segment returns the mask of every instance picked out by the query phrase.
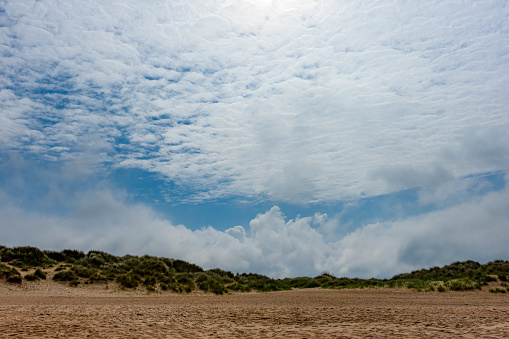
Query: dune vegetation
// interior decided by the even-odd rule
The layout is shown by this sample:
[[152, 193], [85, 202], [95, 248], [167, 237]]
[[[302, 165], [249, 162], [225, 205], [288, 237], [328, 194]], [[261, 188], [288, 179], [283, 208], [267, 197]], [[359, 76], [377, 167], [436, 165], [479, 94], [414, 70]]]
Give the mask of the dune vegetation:
[[255, 291], [263, 292], [289, 290], [295, 288], [324, 288], [328, 289], [394, 287], [407, 288], [419, 291], [456, 291], [479, 290], [488, 285], [497, 287], [488, 290], [495, 293], [505, 293], [509, 291], [509, 261], [499, 260], [483, 264], [473, 261], [457, 262], [441, 267], [434, 267], [397, 275], [389, 279], [367, 279], [340, 277], [327, 273], [314, 277], [301, 277], [277, 279], [254, 273], [235, 274], [218, 268], [207, 270], [186, 261], [146, 255], [142, 256], [127, 255], [120, 257], [100, 251], [91, 251], [87, 253], [77, 250], [48, 251], [28, 246], [11, 248], [0, 245], [0, 280], [15, 284], [30, 283], [34, 281], [49, 279], [73, 286], [93, 284], [113, 284], [121, 289], [144, 289], [149, 292], [172, 291], [178, 293], [190, 293], [196, 290], [218, 294]]

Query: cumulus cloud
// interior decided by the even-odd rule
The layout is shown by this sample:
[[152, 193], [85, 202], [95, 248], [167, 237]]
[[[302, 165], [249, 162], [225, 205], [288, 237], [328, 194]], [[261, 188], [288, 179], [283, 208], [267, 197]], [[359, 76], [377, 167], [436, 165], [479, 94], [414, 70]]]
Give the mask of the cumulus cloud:
[[161, 1], [127, 4], [67, 1], [5, 1], [2, 5], [0, 34], [2, 63], [0, 133], [4, 148], [26, 152], [55, 161], [76, 156], [90, 137], [112, 146], [98, 159], [120, 167], [134, 167], [152, 171], [195, 193], [186, 199], [199, 200], [236, 195], [302, 202], [325, 201], [388, 193], [404, 188], [477, 173], [505, 170], [509, 167], [507, 133], [509, 121], [506, 113], [509, 72], [508, 47], [503, 37], [507, 27], [507, 8], [495, 0], [472, 5], [437, 1], [421, 4], [387, 1], [345, 4], [334, 1], [237, 2], [228, 4], [212, 1]]
[[85, 250], [98, 249], [112, 252], [116, 254], [147, 254], [179, 258], [194, 262], [206, 268], [220, 267], [235, 272], [256, 272], [275, 277], [314, 276], [326, 271], [338, 276], [385, 277], [419, 268], [447, 264], [454, 261], [471, 259], [483, 262], [498, 258], [507, 259], [507, 245], [509, 238], [506, 228], [509, 221], [509, 213], [507, 206], [509, 191], [507, 187], [500, 191], [488, 193], [455, 206], [395, 221], [365, 225], [340, 239], [329, 238], [330, 222], [337, 223], [324, 214], [287, 220], [280, 208], [276, 206], [254, 218], [248, 226], [236, 226], [221, 232], [210, 227], [192, 230], [182, 225], [176, 225], [160, 216], [145, 204], [127, 204], [125, 194], [107, 189], [98, 189], [82, 192], [69, 213], [60, 215], [25, 210], [12, 204], [13, 199], [4, 191], [0, 191], [0, 214], [2, 222], [0, 237], [5, 245], [33, 245], [48, 249], [76, 248]]

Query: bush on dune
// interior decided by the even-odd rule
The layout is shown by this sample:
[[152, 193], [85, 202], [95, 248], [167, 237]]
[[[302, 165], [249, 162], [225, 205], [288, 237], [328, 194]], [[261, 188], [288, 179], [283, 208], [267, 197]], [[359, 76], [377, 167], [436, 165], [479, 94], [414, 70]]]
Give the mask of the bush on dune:
[[203, 268], [200, 267], [194, 264], [181, 260], [173, 260], [171, 263], [171, 268], [172, 268], [178, 273], [191, 273], [204, 272]]
[[122, 288], [136, 288], [141, 282], [141, 277], [138, 275], [134, 273], [129, 273], [125, 274], [121, 274], [117, 276], [116, 280], [117, 284], [118, 282]]
[[16, 268], [29, 272], [36, 267], [34, 272], [25, 275], [25, 281], [46, 280], [46, 273], [41, 269], [56, 266], [52, 280], [66, 282], [73, 286], [83, 283], [87, 284], [116, 282], [122, 289], [144, 287], [148, 292], [161, 291], [173, 291], [179, 293], [189, 293], [197, 289], [216, 294], [224, 294], [230, 291], [246, 292], [251, 291], [281, 291], [296, 288], [323, 288], [334, 289], [355, 288], [404, 287], [420, 291], [465, 291], [478, 289], [490, 283], [497, 282], [506, 290], [509, 277], [509, 261], [496, 260], [483, 265], [473, 261], [457, 262], [441, 267], [434, 267], [396, 275], [390, 279], [380, 279], [338, 278], [328, 272], [314, 277], [300, 277], [280, 279], [274, 279], [260, 274], [250, 273], [237, 274], [217, 268], [206, 270], [194, 264], [182, 260], [156, 257], [147, 255], [139, 256], [127, 255], [120, 257], [96, 250], [85, 252], [67, 249], [60, 251], [42, 251], [34, 247], [27, 246], [10, 248], [0, 245], [0, 278], [12, 283], [22, 283], [22, 276]]
[[98, 270], [96, 268], [88, 267], [81, 265], [73, 265], [71, 269], [77, 276], [84, 278], [89, 278], [95, 275]]
[[33, 281], [43, 279], [43, 281], [47, 277], [46, 273], [39, 268], [38, 268], [33, 272], [35, 273], [25, 275], [25, 277], [24, 278], [29, 281]]
[[5, 278], [7, 282], [14, 283], [21, 283], [22, 280], [20, 272], [17, 269], [9, 267], [7, 265], [0, 263], [0, 279], [1, 279]]
[[54, 265], [56, 261], [46, 256], [44, 252], [37, 248], [29, 246], [22, 246], [24, 247], [7, 248], [5, 247], [0, 250], [0, 255], [2, 262], [7, 262], [14, 266], [21, 268], [30, 267], [45, 267]]
[[[223, 280], [224, 277], [210, 271], [198, 273], [196, 280], [196, 283], [199, 289], [206, 292], [211, 292], [217, 294], [223, 294], [227, 293], [227, 289]], [[233, 279], [229, 278], [233, 283]]]
[[53, 280], [55, 281], [64, 282], [68, 282], [72, 286], [77, 286], [79, 283], [78, 277], [73, 271], [67, 270], [63, 270], [58, 272], [53, 276]]

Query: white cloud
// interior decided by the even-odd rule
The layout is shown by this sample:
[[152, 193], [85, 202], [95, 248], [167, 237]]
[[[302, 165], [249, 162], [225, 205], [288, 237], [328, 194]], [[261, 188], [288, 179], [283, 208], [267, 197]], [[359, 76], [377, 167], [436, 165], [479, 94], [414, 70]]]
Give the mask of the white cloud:
[[337, 227], [337, 222], [323, 214], [287, 220], [279, 208], [274, 207], [265, 213], [257, 215], [251, 222], [247, 231], [240, 225], [221, 232], [210, 227], [192, 231], [182, 225], [175, 225], [159, 216], [149, 206], [125, 203], [126, 195], [106, 188], [84, 191], [72, 197], [73, 203], [71, 211], [63, 215], [24, 210], [13, 203], [14, 199], [4, 191], [0, 191], [0, 239], [7, 246], [30, 245], [48, 249], [76, 248], [84, 250], [99, 249], [122, 255], [127, 253], [140, 255], [147, 254], [184, 259], [207, 268], [218, 267], [236, 272], [253, 272], [265, 274], [273, 277], [314, 276], [326, 271], [339, 276], [386, 277], [420, 268], [446, 264], [459, 260], [477, 260], [482, 262], [498, 259], [507, 259], [509, 255], [507, 250], [509, 213], [507, 207], [509, 192], [507, 188], [473, 198], [461, 204], [425, 214], [395, 221], [366, 225], [340, 239], [335, 239], [327, 234]]
[[225, 229], [225, 233], [235, 238], [241, 242], [244, 242], [246, 238], [246, 232], [243, 226], [235, 226], [226, 230]]
[[121, 135], [126, 142], [121, 153], [106, 152], [107, 160], [119, 166], [134, 166], [154, 171], [197, 192], [192, 198], [223, 197], [232, 194], [302, 202], [334, 200], [393, 192], [402, 188], [440, 182], [448, 178], [509, 169], [507, 132], [509, 120], [506, 110], [509, 100], [504, 90], [509, 86], [509, 45], [505, 43], [508, 9], [495, 0], [473, 5], [435, 1], [418, 4], [388, 1], [346, 4], [333, 1], [239, 2], [226, 4], [215, 1], [142, 2], [125, 4], [67, 1], [4, 1], [0, 31], [2, 42], [2, 90], [13, 92], [0, 98], [5, 111], [0, 114], [3, 148], [23, 150], [57, 161], [83, 151], [80, 147], [92, 132], [94, 138], [113, 145]]
[[388, 183], [392, 187], [399, 187], [403, 188], [421, 186], [435, 186], [441, 183], [449, 181], [453, 178], [452, 174], [446, 170], [440, 165], [432, 165], [428, 167], [420, 166], [413, 166], [409, 164], [403, 165], [389, 165], [385, 168], [378, 168], [373, 170], [372, 176], [376, 178], [380, 178]]
[[431, 204], [436, 204], [443, 208], [447, 206], [455, 205], [467, 201], [476, 195], [482, 194], [483, 191], [489, 191], [494, 188], [492, 184], [480, 177], [467, 177], [460, 180], [451, 180], [440, 183], [436, 185], [432, 185], [420, 188], [418, 192], [418, 197], [419, 203], [424, 205]]

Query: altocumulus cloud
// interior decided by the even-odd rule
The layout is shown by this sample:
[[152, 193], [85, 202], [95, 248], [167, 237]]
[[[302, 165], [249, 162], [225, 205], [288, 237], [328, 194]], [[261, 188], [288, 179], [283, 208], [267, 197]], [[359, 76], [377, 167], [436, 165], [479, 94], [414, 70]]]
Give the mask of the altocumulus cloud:
[[[51, 248], [103, 249], [117, 253], [150, 254], [179, 257], [210, 268], [216, 266], [241, 272], [253, 271], [277, 277], [330, 272], [339, 275], [380, 276], [461, 259], [487, 260], [507, 257], [508, 193], [505, 183], [493, 188], [480, 178], [493, 172], [503, 176], [509, 168], [509, 97], [506, 93], [509, 86], [509, 7], [502, 1], [465, 2], [432, 0], [424, 2], [394, 1], [350, 2], [302, 0], [268, 1], [108, 1], [9, 0], [0, 2], [0, 242], [8, 245], [25, 244]], [[149, 204], [131, 201], [132, 192], [108, 180], [118, 171], [132, 168], [154, 173], [172, 188], [165, 198], [173, 204], [225, 201], [234, 197], [251, 202], [344, 204], [335, 216], [316, 213], [289, 219], [279, 207], [268, 208], [249, 223], [222, 231], [212, 228], [192, 229], [190, 225], [177, 225]], [[341, 235], [341, 216], [362, 197], [390, 195], [405, 189], [417, 189], [419, 213], [404, 211], [396, 217], [372, 221]]]
[[500, 0], [475, 3], [433, 1], [424, 3], [381, 1], [374, 3], [290, 0], [281, 2], [243, 1], [227, 3], [215, 1], [179, 1], [125, 2], [26, 0], [3, 2], [0, 12], [2, 61], [0, 90], [2, 147], [59, 162], [79, 156], [85, 149], [116, 168], [139, 168], [159, 174], [185, 191], [178, 199], [199, 201], [236, 195], [297, 202], [326, 201], [357, 197], [361, 194], [376, 195], [478, 173], [505, 170], [509, 167], [508, 106], [509, 68], [507, 35], [509, 10]]

